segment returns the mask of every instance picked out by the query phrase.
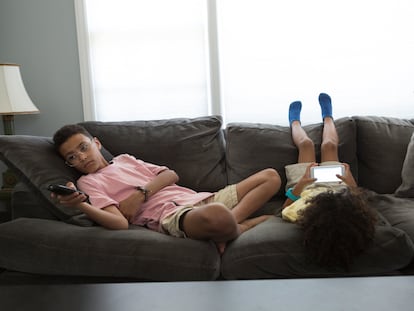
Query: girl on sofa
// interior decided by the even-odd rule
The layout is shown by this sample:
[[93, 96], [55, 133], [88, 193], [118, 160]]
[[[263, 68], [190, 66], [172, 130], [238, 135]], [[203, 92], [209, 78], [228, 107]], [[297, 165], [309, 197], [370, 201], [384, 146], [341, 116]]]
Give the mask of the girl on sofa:
[[[225, 243], [236, 238], [240, 234], [269, 218], [269, 214], [249, 219], [247, 218], [265, 203], [279, 190], [281, 183], [278, 173], [273, 169], [265, 169], [234, 185], [230, 185], [215, 193], [194, 191], [176, 184], [179, 178], [175, 172], [166, 167], [144, 162], [126, 154], [115, 156], [111, 162], [106, 161], [100, 151], [102, 146], [99, 140], [91, 135], [86, 129], [78, 125], [67, 125], [58, 130], [53, 138], [57, 150], [69, 166], [73, 167], [84, 174], [76, 183], [83, 193], [78, 192], [68, 195], [51, 194], [58, 199], [61, 204], [79, 209], [99, 224], [109, 229], [127, 229], [130, 223], [178, 237], [185, 237], [202, 240], [213, 240], [217, 245], [220, 252], [224, 251]], [[76, 190], [75, 185], [70, 182], [66, 185]], [[86, 201], [87, 197], [84, 193], [88, 194], [89, 202]]]
[[[339, 141], [332, 114], [332, 106], [330, 96], [322, 92], [319, 96], [319, 103], [322, 111], [323, 127], [321, 150], [321, 163], [317, 165], [316, 160], [314, 144], [301, 126], [300, 115], [302, 105], [300, 101], [296, 101], [290, 104], [289, 111], [289, 119], [293, 141], [298, 149], [298, 163], [290, 165], [285, 167], [287, 179], [286, 192], [287, 198], [283, 206], [282, 216], [285, 220], [298, 223], [304, 231], [304, 245], [311, 259], [320, 265], [339, 266], [348, 269], [356, 256], [362, 252], [372, 243], [375, 234], [376, 214], [367, 204], [367, 195], [365, 191], [358, 187], [347, 163], [340, 163], [338, 156], [338, 145]], [[344, 168], [344, 175], [337, 174], [338, 182], [319, 183], [316, 178], [311, 177], [311, 167], [342, 164]]]

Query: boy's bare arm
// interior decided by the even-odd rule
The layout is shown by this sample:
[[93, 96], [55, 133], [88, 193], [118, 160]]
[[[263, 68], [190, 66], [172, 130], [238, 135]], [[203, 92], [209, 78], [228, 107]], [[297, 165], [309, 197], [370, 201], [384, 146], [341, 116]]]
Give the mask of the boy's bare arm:
[[[99, 224], [108, 229], [128, 229], [128, 222], [126, 218], [120, 212], [115, 205], [111, 205], [102, 209], [95, 207], [89, 203], [85, 202], [86, 196], [87, 195], [77, 192], [69, 195], [57, 195], [52, 193], [51, 195], [57, 199], [59, 203], [65, 206], [77, 208], [83, 212], [94, 221]], [[67, 183], [69, 187], [76, 188], [72, 183]]]
[[148, 190], [149, 194], [148, 192], [149, 197], [154, 194], [156, 193], [165, 187], [173, 184], [178, 182], [179, 178], [175, 171], [169, 169], [164, 171], [163, 171], [157, 175], [154, 179], [145, 185], [138, 185], [136, 186], [141, 186]]
[[[147, 190], [147, 199], [165, 187], [175, 183], [179, 180], [178, 175], [172, 170], [168, 169], [160, 173], [151, 181], [145, 185], [137, 185]], [[120, 202], [119, 208], [122, 214], [131, 222], [136, 213], [141, 206], [145, 202], [145, 197], [144, 193], [140, 191], [136, 191], [130, 196], [124, 200]]]
[[128, 229], [129, 224], [128, 221], [122, 214], [115, 205], [111, 205], [101, 209], [93, 206], [86, 202], [82, 202], [78, 208], [81, 210], [97, 223], [104, 227], [108, 229], [113, 229], [117, 230], [124, 229]]

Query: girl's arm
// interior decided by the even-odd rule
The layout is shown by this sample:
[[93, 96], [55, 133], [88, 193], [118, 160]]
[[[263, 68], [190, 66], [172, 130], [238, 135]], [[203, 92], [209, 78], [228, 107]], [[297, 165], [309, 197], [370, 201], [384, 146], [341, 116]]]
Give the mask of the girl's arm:
[[[311, 178], [310, 173], [310, 168], [313, 166], [317, 166], [317, 164], [315, 163], [311, 163], [307, 168], [305, 173], [295, 186], [294, 186], [292, 190], [292, 194], [298, 197], [300, 197], [300, 195], [305, 187], [310, 184], [316, 181], [316, 179], [315, 178]], [[293, 203], [294, 201], [289, 198], [287, 198], [282, 207], [282, 209], [283, 209]]]

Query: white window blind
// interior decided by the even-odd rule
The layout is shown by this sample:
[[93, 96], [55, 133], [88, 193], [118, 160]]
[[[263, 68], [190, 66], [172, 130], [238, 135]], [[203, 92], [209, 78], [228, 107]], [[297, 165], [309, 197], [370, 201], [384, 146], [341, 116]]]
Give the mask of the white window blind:
[[204, 1], [196, 0], [119, 0], [115, 1], [85, 0], [84, 5], [87, 31], [86, 38], [89, 48], [90, 74], [94, 106], [92, 119], [105, 120], [161, 119], [170, 117], [207, 115], [209, 112], [207, 102], [207, 67]]
[[239, 121], [288, 124], [287, 117], [288, 106], [292, 101], [301, 100], [303, 104], [302, 123], [321, 122], [317, 98], [321, 91], [330, 94], [333, 100], [335, 117], [358, 115], [375, 115], [414, 118], [414, 3], [410, 0], [366, 0], [362, 1], [302, 0], [281, 1], [271, 0], [122, 0], [118, 1], [100, 0], [76, 0], [79, 36], [84, 35], [84, 44], [80, 44], [83, 72], [83, 88], [85, 99], [85, 111], [91, 111], [89, 119], [109, 120], [156, 119], [174, 117], [193, 117], [217, 113], [223, 114], [226, 123]]

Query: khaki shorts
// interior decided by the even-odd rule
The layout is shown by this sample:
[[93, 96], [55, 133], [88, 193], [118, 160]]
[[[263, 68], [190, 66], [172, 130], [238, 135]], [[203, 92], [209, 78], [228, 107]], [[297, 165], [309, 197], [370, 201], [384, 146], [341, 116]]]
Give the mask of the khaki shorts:
[[[306, 172], [306, 168], [312, 163], [310, 162], [306, 162], [308, 163], [299, 163], [288, 165], [285, 168], [286, 176], [287, 180], [286, 189], [287, 190], [297, 184], [298, 182]], [[336, 161], [325, 161], [327, 162], [323, 162], [319, 165], [323, 166], [330, 165], [334, 165], [341, 164], [340, 162]]]
[[210, 197], [194, 205], [177, 207], [177, 210], [172, 214], [165, 218], [161, 221], [161, 225], [164, 232], [170, 235], [177, 237], [186, 237], [185, 233], [182, 229], [180, 225], [181, 221], [181, 217], [189, 211], [200, 206], [205, 205], [211, 203], [218, 202], [224, 204], [227, 208], [232, 209], [238, 204], [236, 185], [229, 185], [215, 193]]

